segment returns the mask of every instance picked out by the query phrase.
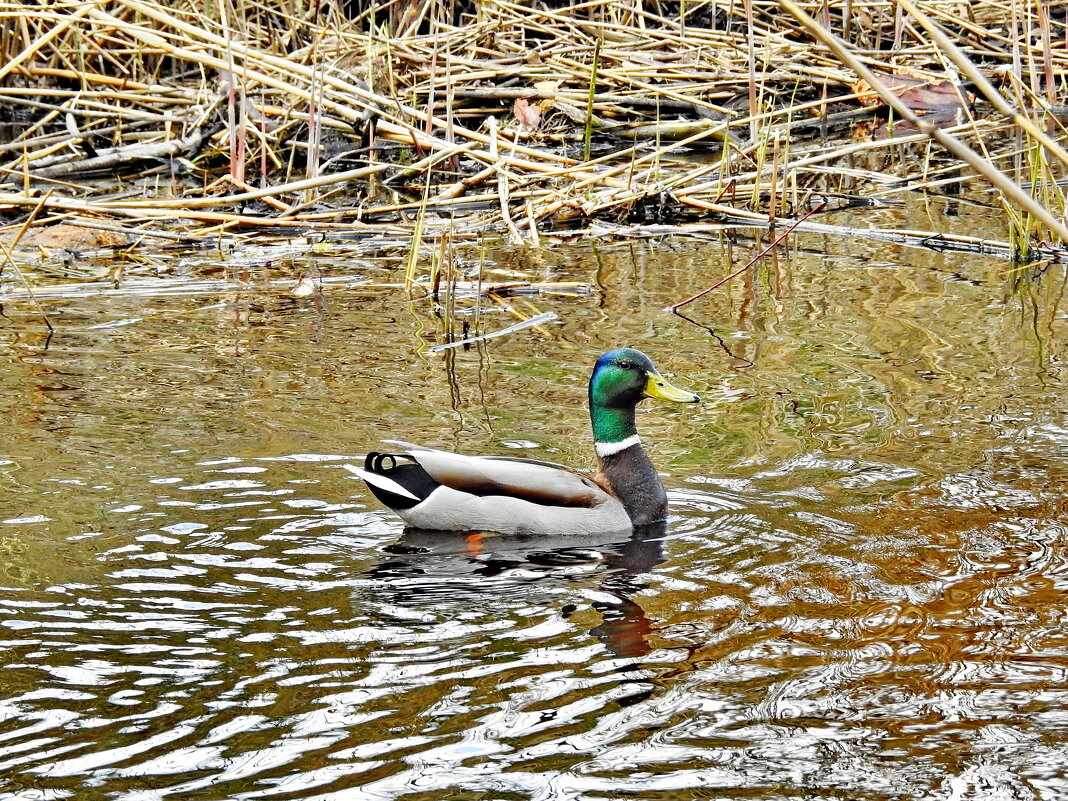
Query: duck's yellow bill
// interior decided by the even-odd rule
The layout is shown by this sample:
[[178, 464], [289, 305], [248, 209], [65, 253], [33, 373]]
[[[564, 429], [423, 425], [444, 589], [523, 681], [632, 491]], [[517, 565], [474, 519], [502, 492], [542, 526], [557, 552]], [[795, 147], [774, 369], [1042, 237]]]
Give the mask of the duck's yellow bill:
[[685, 403], [695, 403], [701, 401], [698, 395], [680, 389], [667, 382], [659, 373], [650, 373], [644, 393], [648, 397], [664, 400]]

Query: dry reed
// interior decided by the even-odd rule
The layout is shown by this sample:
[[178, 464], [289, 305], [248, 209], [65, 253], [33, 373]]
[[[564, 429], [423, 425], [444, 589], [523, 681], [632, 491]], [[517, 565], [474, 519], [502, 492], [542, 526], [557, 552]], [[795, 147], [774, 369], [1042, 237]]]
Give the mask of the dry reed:
[[[176, 229], [189, 236], [247, 225], [290, 230], [361, 229], [387, 221], [423, 235], [447, 221], [457, 231], [501, 230], [514, 240], [537, 243], [538, 229], [588, 220], [618, 223], [786, 223], [825, 202], [830, 209], [921, 192], [958, 191], [990, 184], [1017, 233], [1014, 246], [1021, 256], [1037, 241], [1068, 242], [1063, 185], [1068, 158], [1058, 143], [1060, 102], [1068, 61], [1068, 21], [1037, 0], [959, 2], [898, 0], [862, 4], [783, 0], [734, 3], [597, 0], [573, 3], [508, 0], [392, 0], [367, 6], [272, 0], [163, 3], [151, 0], [0, 2], [0, 212], [16, 227], [32, 211]], [[948, 103], [942, 114], [917, 114], [884, 77], [903, 72], [972, 89], [984, 104]], [[873, 91], [893, 107], [890, 131], [854, 140], [859, 125], [873, 128], [886, 113], [865, 104]]]

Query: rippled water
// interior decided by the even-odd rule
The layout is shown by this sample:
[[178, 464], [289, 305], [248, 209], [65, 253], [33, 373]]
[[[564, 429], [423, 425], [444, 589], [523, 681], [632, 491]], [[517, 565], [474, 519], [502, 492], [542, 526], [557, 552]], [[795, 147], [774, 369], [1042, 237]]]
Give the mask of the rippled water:
[[[802, 236], [793, 248], [684, 311], [696, 324], [659, 311], [746, 261], [763, 245], [746, 241], [562, 242], [539, 252], [490, 247], [483, 276], [589, 282], [592, 291], [506, 300], [518, 312], [556, 311], [562, 320], [466, 350], [427, 353], [449, 324], [448, 310], [375, 284], [397, 280], [403, 261], [318, 258], [320, 272], [354, 276], [307, 299], [261, 281], [223, 294], [58, 298], [42, 301], [59, 332], [48, 341], [29, 303], [8, 303], [0, 320], [5, 416], [0, 487], [0, 799], [585, 799], [818, 798], [1059, 799], [1068, 793], [1068, 500], [1068, 326], [1063, 269], [1027, 270], [966, 257]], [[341, 469], [386, 435], [478, 452], [515, 452], [583, 465], [591, 462], [583, 388], [595, 356], [623, 343], [647, 350], [674, 382], [707, 398], [700, 408], [645, 408], [639, 424], [670, 489], [673, 516], [664, 531], [628, 541], [536, 540], [408, 533]], [[516, 322], [505, 306], [486, 300], [477, 327], [490, 331]]]

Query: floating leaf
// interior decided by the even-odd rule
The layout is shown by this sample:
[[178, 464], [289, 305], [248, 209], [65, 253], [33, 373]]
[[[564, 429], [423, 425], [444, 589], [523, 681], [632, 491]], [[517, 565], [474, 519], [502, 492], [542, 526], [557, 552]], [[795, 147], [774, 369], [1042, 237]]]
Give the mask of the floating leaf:
[[[967, 108], [974, 100], [974, 95], [961, 89], [949, 81], [940, 81], [924, 76], [898, 73], [893, 75], [878, 75], [880, 85], [895, 94], [912, 110], [921, 113], [928, 112], [951, 112]], [[859, 96], [860, 102], [865, 105], [886, 105], [875, 90], [864, 79], [853, 84], [852, 88]]]
[[542, 97], [550, 98], [555, 95], [560, 85], [560, 81], [550, 80], [543, 80], [535, 83], [533, 87]]
[[514, 101], [513, 110], [514, 115], [520, 127], [526, 127], [532, 130], [536, 129], [540, 123], [542, 112], [541, 108], [537, 105], [532, 105], [524, 98], [519, 98]]
[[300, 273], [297, 284], [290, 290], [291, 295], [298, 298], [312, 295], [316, 289], [314, 281], [305, 273]]

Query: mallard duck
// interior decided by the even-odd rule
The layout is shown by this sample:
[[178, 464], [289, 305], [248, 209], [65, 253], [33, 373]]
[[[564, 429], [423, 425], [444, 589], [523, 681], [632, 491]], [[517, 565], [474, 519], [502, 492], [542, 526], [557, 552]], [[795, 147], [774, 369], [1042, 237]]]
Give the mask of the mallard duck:
[[615, 349], [604, 354], [596, 361], [589, 384], [589, 405], [598, 464], [597, 475], [588, 476], [556, 463], [504, 456], [469, 456], [392, 440], [384, 441], [401, 452], [367, 454], [363, 468], [347, 465], [382, 503], [397, 513], [409, 527], [432, 530], [483, 531], [507, 534], [589, 534], [631, 530], [664, 520], [667, 510], [667, 497], [659, 477], [642, 446], [635, 427], [635, 407], [646, 397], [685, 403], [699, 402], [699, 396], [672, 386], [660, 375], [647, 355], [634, 349]]

